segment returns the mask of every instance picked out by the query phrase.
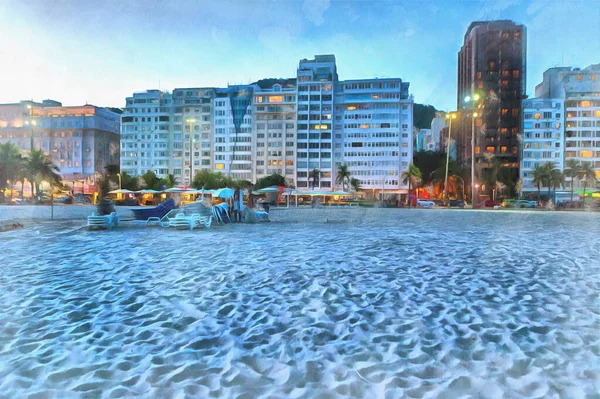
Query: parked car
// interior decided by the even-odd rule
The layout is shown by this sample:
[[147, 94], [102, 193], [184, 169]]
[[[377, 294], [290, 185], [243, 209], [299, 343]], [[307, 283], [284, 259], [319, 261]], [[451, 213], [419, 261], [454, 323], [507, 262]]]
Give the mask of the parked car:
[[461, 200], [453, 199], [455, 200], [450, 200], [448, 203], [448, 207], [456, 207], [461, 208], [461, 209], [465, 207], [465, 202]]
[[511, 199], [507, 199], [503, 201], [502, 200], [501, 206], [505, 208], [512, 208], [516, 207], [517, 203], [517, 200]]
[[54, 201], [55, 203], [72, 204], [73, 202], [73, 197], [66, 195], [55, 198]]
[[537, 202], [536, 201], [518, 200], [516, 203], [515, 207], [520, 208], [535, 208], [537, 204]]
[[439, 207], [443, 207], [447, 206], [447, 203], [442, 200], [433, 200], [434, 204]]
[[417, 199], [416, 206], [417, 204], [417, 207], [427, 208], [431, 208], [435, 206], [435, 203], [432, 201], [421, 199]]

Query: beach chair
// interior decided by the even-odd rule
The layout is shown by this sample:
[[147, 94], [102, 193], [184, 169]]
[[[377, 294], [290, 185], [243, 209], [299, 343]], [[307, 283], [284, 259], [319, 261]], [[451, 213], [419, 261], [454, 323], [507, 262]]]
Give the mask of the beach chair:
[[120, 219], [118, 214], [115, 211], [108, 215], [99, 215], [95, 211], [88, 218], [87, 228], [101, 228], [110, 229], [113, 227], [117, 227]]
[[180, 228], [188, 228], [191, 230], [200, 225], [200, 215], [196, 214], [187, 217], [184, 213], [179, 213], [174, 218], [170, 219], [169, 223], [169, 227]]

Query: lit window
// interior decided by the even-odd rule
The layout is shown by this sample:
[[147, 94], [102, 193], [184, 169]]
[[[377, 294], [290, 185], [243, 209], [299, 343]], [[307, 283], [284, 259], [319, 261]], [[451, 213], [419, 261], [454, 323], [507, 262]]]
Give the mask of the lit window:
[[514, 70], [513, 73], [513, 78], [519, 78], [520, 74], [520, 71], [518, 70]]
[[372, 99], [379, 99], [379, 95], [374, 95], [376, 94], [372, 95]]
[[600, 117], [600, 110], [596, 110], [595, 112], [595, 116], [598, 117]]
[[501, 113], [503, 117], [504, 116], [508, 115], [508, 109], [504, 108], [506, 109], [502, 109]]
[[224, 164], [220, 163], [217, 163], [215, 166], [217, 170], [223, 170], [224, 168]]
[[558, 130], [559, 129], [561, 125], [560, 123], [556, 123], [555, 126]]
[[581, 102], [580, 106], [583, 107], [589, 107], [591, 106], [591, 102], [586, 100], [587, 101], [581, 101]]
[[362, 124], [361, 127], [361, 129], [367, 129], [371, 126], [368, 124]]
[[263, 98], [262, 96], [258, 96], [255, 98], [256, 102], [261, 103], [263, 102]]
[[349, 106], [348, 105], [347, 110], [356, 110], [356, 106]]
[[591, 158], [592, 156], [592, 151], [588, 150], [584, 150], [580, 151], [580, 157], [585, 158]]
[[578, 81], [581, 81], [582, 79], [582, 75], [578, 75], [577, 78]]
[[283, 96], [269, 96], [268, 99], [269, 99], [269, 103], [279, 103], [283, 102]]
[[537, 113], [534, 115], [535, 119], [540, 119], [541, 118], [541, 114], [539, 113]]

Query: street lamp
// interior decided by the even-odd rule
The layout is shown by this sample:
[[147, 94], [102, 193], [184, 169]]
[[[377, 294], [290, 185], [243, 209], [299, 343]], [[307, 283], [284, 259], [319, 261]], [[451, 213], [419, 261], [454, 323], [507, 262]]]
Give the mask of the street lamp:
[[449, 127], [447, 143], [447, 156], [445, 174], [445, 178], [443, 194], [443, 200], [446, 200], [447, 193], [448, 173], [449, 165], [450, 143], [452, 127], [452, 120], [457, 118], [457, 113], [453, 112], [450, 113], [446, 115], [446, 119], [450, 120], [449, 121]]
[[35, 120], [30, 120], [32, 121], [25, 121], [25, 124], [31, 126], [30, 137], [30, 150], [32, 151], [34, 148], [34, 127], [37, 124]]
[[472, 207], [474, 210], [475, 206], [474, 194], [475, 188], [475, 119], [479, 114], [474, 110], [479, 107], [477, 107], [477, 103], [480, 98], [479, 94], [475, 93], [472, 97], [467, 95], [464, 99], [465, 104], [471, 103], [471, 107], [472, 111], [471, 116], [471, 181], [472, 203]]
[[190, 162], [189, 169], [190, 169], [189, 180], [188, 184], [190, 187], [193, 179], [192, 153], [192, 147], [193, 143], [192, 136], [193, 133], [192, 128], [193, 124], [197, 121], [193, 118], [188, 118], [190, 119], [186, 119], [186, 123], [188, 123], [190, 132], [189, 131], [190, 137], [189, 136], [190, 141], [189, 146], [190, 146], [189, 153], [189, 164]]
[[119, 190], [123, 189], [122, 188], [121, 179], [121, 174], [119, 173], [117, 173], [119, 184]]

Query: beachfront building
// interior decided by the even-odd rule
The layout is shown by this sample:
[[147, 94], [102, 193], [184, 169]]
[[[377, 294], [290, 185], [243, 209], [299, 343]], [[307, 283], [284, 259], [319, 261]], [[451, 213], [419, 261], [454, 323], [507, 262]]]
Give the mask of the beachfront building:
[[207, 170], [212, 171], [213, 145], [213, 104], [216, 88], [181, 88], [173, 90], [173, 101], [171, 157], [171, 172], [179, 183], [186, 186], [190, 186], [196, 173], [201, 170]]
[[[475, 145], [474, 152], [477, 170], [489, 168], [490, 155], [502, 160], [502, 169], [508, 169], [510, 184], [515, 186], [518, 180], [519, 154], [519, 142], [521, 123], [521, 101], [525, 98], [526, 86], [526, 27], [507, 20], [479, 21], [471, 23], [464, 37], [464, 42], [458, 55], [458, 83], [457, 100], [459, 119], [453, 128], [457, 128], [458, 163], [470, 168], [472, 155], [471, 141], [473, 124], [475, 131]], [[478, 116], [472, 119], [473, 108], [477, 110]]]
[[160, 177], [166, 177], [173, 168], [172, 145], [172, 94], [156, 90], [148, 90], [143, 92], [137, 92], [126, 99], [126, 105], [121, 116], [120, 159], [121, 171], [133, 176], [139, 176], [150, 170]]
[[[409, 84], [399, 79], [366, 79], [341, 81], [335, 97], [334, 149], [335, 169], [343, 164], [347, 164], [351, 175], [359, 180], [361, 188], [367, 190], [382, 190], [388, 193], [407, 194], [407, 185], [403, 184], [400, 177], [412, 160], [413, 148], [412, 131], [413, 99], [408, 92]], [[343, 188], [338, 183], [336, 187]]]
[[41, 150], [48, 155], [59, 169], [63, 182], [69, 184], [73, 191], [90, 190], [96, 173], [105, 173], [105, 167], [109, 165], [119, 165], [119, 114], [110, 110], [92, 105], [74, 106], [63, 106], [60, 102], [46, 100], [41, 103], [29, 101], [11, 104], [0, 104], [0, 143], [11, 142], [26, 153], [33, 149]]
[[333, 147], [332, 127], [334, 107], [334, 88], [338, 82], [337, 68], [334, 55], [316, 55], [312, 60], [304, 59], [300, 61], [297, 73], [297, 131], [296, 144], [297, 148], [296, 157], [296, 184], [299, 189], [309, 189], [328, 191], [332, 190], [334, 180], [334, 169], [332, 153]]
[[[563, 99], [555, 99], [535, 98], [523, 100], [523, 134], [521, 148], [522, 153], [520, 169], [521, 191], [523, 195], [537, 191], [537, 183], [533, 183], [533, 172], [536, 168], [544, 165], [548, 162], [553, 163], [554, 167], [562, 171], [564, 167], [564, 146]], [[547, 187], [542, 183], [540, 188], [547, 191]]]
[[[575, 160], [579, 162], [590, 162], [596, 174], [596, 178], [600, 179], [600, 64], [595, 64], [583, 69], [567, 67], [551, 68], [544, 72], [542, 82], [536, 86], [536, 97], [561, 102], [561, 120], [555, 122], [560, 124], [564, 132], [562, 145], [564, 150], [561, 155], [563, 166], [569, 160]], [[575, 178], [574, 189], [583, 189], [583, 183]], [[571, 189], [571, 179], [565, 179], [565, 189]]]
[[257, 82], [258, 87], [254, 92], [253, 109], [254, 131], [253, 158], [254, 167], [251, 181], [255, 182], [262, 177], [273, 174], [279, 174], [285, 177], [288, 182], [296, 186], [296, 79], [290, 79], [276, 80], [267, 79]]
[[254, 90], [259, 87], [255, 85], [231, 85], [226, 88], [216, 88], [214, 103], [214, 167], [213, 171], [222, 173], [235, 179], [253, 180], [253, 127], [252, 102]]

